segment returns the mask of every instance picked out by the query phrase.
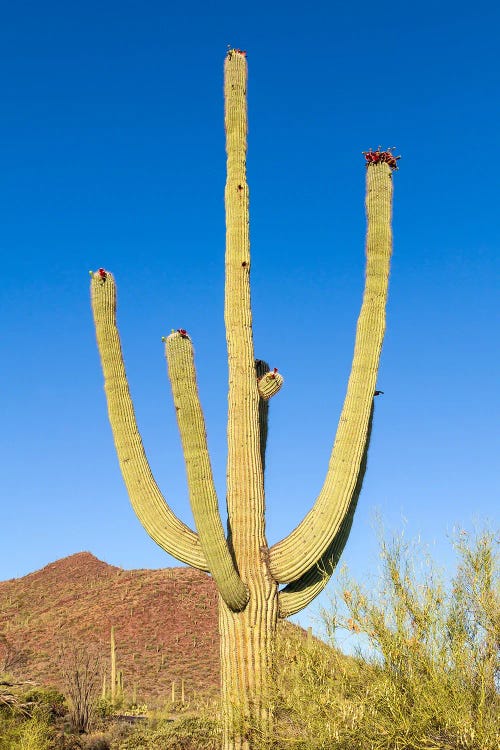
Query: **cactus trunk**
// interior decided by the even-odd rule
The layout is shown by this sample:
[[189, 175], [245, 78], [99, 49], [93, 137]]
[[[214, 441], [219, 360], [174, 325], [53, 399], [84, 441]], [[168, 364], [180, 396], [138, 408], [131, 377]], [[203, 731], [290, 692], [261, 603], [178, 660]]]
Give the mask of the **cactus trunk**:
[[[324, 483], [315, 504], [295, 530], [270, 548], [266, 539], [264, 477], [268, 400], [282, 388], [283, 377], [254, 356], [250, 287], [249, 193], [246, 179], [247, 87], [247, 56], [240, 50], [230, 50], [226, 58], [224, 91], [227, 162], [226, 204], [225, 315], [229, 377], [227, 445], [227, 537], [220, 516], [209, 458], [204, 419], [197, 389], [192, 342], [183, 328], [164, 339], [169, 373], [184, 456], [196, 533], [183, 524], [170, 509], [154, 481], [138, 431], [126, 378], [116, 320], [116, 288], [113, 276], [102, 268], [92, 274], [91, 293], [97, 339], [104, 373], [109, 416], [122, 472], [136, 513], [149, 534], [162, 548], [194, 567], [211, 573], [219, 590], [219, 615], [222, 711], [224, 724], [224, 750], [245, 750], [272, 745], [272, 685], [274, 642], [278, 619], [300, 611], [324, 588], [347, 542], [364, 476], [374, 414], [374, 399], [380, 355], [385, 329], [385, 313], [391, 252], [392, 172], [398, 163], [390, 151], [367, 151], [367, 256], [365, 290], [357, 327], [351, 376]], [[116, 681], [112, 675], [112, 692]]]
[[278, 586], [269, 571], [269, 552], [265, 535], [265, 503], [264, 490], [261, 403], [254, 355], [250, 293], [249, 195], [246, 177], [247, 108], [246, 104], [247, 66], [245, 56], [235, 51], [225, 59], [225, 114], [227, 165], [227, 178], [225, 192], [226, 220], [226, 260], [225, 315], [229, 375], [228, 420], [227, 500], [230, 542], [239, 571], [249, 590], [249, 603], [242, 612], [234, 612], [220, 599], [219, 616], [222, 696], [225, 740], [224, 747], [233, 750], [246, 750], [252, 746], [252, 733], [269, 736], [271, 719], [270, 707], [266, 697], [272, 660], [272, 648], [278, 617]]
[[223, 728], [224, 734], [224, 750], [251, 750], [254, 746], [265, 747], [272, 737], [272, 702], [270, 692], [273, 663], [274, 640], [278, 618], [278, 606], [277, 585], [270, 581], [265, 573], [261, 576], [257, 576], [250, 587], [250, 601], [245, 610], [237, 613], [231, 611], [221, 598], [219, 602], [219, 618]]

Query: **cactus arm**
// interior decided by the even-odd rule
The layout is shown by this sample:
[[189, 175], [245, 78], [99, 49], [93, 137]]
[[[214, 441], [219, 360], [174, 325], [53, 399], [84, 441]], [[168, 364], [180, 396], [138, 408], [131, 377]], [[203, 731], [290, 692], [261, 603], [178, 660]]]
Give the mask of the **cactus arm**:
[[279, 392], [283, 384], [284, 380], [275, 368], [274, 371], [269, 371], [259, 378], [257, 384], [258, 390], [262, 400], [267, 401]]
[[351, 374], [325, 481], [315, 504], [300, 524], [283, 540], [270, 548], [270, 570], [277, 581], [285, 583], [297, 580], [316, 564], [326, 552], [337, 534], [350, 507], [357, 485], [366, 444], [373, 396], [375, 391], [380, 354], [385, 330], [385, 314], [392, 243], [391, 222], [392, 192], [392, 169], [386, 162], [368, 164], [367, 175], [366, 208], [368, 225], [366, 243], [366, 280], [361, 312], [358, 320]]
[[278, 597], [280, 618], [287, 618], [299, 612], [307, 606], [321, 593], [328, 583], [339, 560], [348, 538], [352, 525], [356, 503], [355, 502], [344, 517], [338, 532], [329, 548], [316, 564], [299, 579], [288, 584], [280, 591]]
[[[269, 401], [261, 398], [259, 404], [259, 420], [260, 442], [261, 460], [263, 475], [265, 471], [266, 453], [268, 431], [269, 405]], [[269, 365], [264, 361], [256, 358], [255, 363], [255, 370], [257, 379], [257, 383], [269, 370]]]
[[177, 419], [182, 443], [192, 510], [199, 538], [210, 572], [216, 581], [219, 592], [227, 605], [233, 611], [238, 611], [245, 607], [248, 600], [248, 592], [240, 578], [232, 560], [221, 521], [207, 444], [205, 422], [198, 394], [192, 341], [184, 331], [177, 331], [166, 338], [165, 350]]
[[257, 385], [254, 355], [250, 293], [249, 194], [246, 177], [247, 106], [246, 102], [247, 64], [244, 54], [233, 49], [226, 57], [224, 83], [227, 177], [225, 189], [226, 224], [226, 248], [225, 265], [226, 273], [224, 314], [228, 355], [229, 387], [228, 398], [228, 418], [227, 497], [229, 536], [240, 574], [247, 585], [254, 574], [254, 561], [259, 557], [261, 548], [266, 545], [264, 526], [264, 493], [259, 414], [260, 397]]
[[327, 551], [314, 566], [299, 579], [285, 586], [279, 593], [279, 616], [283, 618], [293, 615], [305, 608], [326, 586], [340, 558], [348, 539], [362, 486], [367, 465], [367, 459], [373, 421], [373, 404], [369, 422], [367, 440], [356, 487], [347, 513], [344, 517], [339, 529]]
[[181, 561], [201, 570], [209, 570], [197, 535], [178, 519], [166, 503], [152, 475], [138, 429], [125, 371], [119, 335], [116, 323], [116, 286], [112, 274], [104, 272], [91, 275], [91, 299], [97, 340], [104, 376], [109, 418], [111, 425], [120, 466], [133, 508], [146, 531], [158, 545]]

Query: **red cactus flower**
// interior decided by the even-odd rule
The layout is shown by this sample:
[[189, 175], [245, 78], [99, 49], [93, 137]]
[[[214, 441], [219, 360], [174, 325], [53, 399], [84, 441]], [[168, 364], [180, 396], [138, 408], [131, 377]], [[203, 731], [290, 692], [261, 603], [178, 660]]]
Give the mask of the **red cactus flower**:
[[392, 148], [388, 148], [383, 152], [380, 147], [374, 151], [370, 149], [368, 152], [363, 152], [367, 165], [383, 162], [387, 163], [392, 170], [398, 170], [397, 161], [401, 156], [394, 156], [392, 152]]
[[387, 163], [393, 170], [398, 169], [397, 162], [397, 160], [401, 157], [399, 156], [395, 157], [390, 151], [386, 151], [385, 153], [384, 151], [385, 160]]

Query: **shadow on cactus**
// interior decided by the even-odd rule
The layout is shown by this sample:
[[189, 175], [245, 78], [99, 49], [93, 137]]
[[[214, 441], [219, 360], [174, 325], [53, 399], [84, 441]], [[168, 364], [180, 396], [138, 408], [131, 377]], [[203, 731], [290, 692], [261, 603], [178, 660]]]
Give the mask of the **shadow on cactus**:
[[380, 354], [385, 330], [385, 316], [391, 249], [392, 173], [396, 162], [390, 150], [367, 161], [366, 184], [367, 237], [366, 242], [366, 283], [356, 335], [351, 374], [324, 484], [310, 512], [286, 538], [269, 547], [265, 531], [264, 467], [269, 399], [278, 393], [284, 383], [281, 374], [254, 357], [250, 289], [249, 194], [246, 176], [247, 123], [247, 60], [244, 51], [231, 49], [226, 56], [224, 85], [227, 176], [225, 191], [226, 225], [225, 288], [225, 319], [229, 373], [227, 444], [227, 536], [220, 515], [208, 450], [204, 418], [198, 394], [192, 341], [185, 329], [174, 331], [164, 339], [169, 374], [183, 449], [196, 533], [178, 519], [167, 504], [150, 470], [137, 425], [127, 381], [116, 320], [116, 285], [112, 273], [102, 268], [91, 274], [91, 296], [97, 339], [104, 375], [109, 417], [123, 477], [135, 512], [153, 541], [179, 560], [212, 575], [218, 587], [221, 646], [221, 687], [225, 729], [224, 748], [252, 748], [252, 735], [234, 731], [235, 715], [248, 717], [247, 726], [258, 726], [259, 737], [272, 734], [272, 711], [265, 694], [272, 665], [277, 620], [303, 610], [325, 586], [347, 541], [366, 466]]

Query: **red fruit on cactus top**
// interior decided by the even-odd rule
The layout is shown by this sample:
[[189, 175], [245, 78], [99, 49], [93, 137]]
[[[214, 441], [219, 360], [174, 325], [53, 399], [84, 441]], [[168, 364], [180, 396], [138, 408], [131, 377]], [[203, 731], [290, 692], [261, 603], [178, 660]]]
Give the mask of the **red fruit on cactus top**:
[[105, 279], [107, 275], [105, 269], [101, 268], [98, 269], [98, 273], [100, 277], [100, 278]]
[[383, 152], [380, 147], [376, 151], [371, 150], [367, 152], [363, 152], [367, 165], [374, 164], [381, 162], [387, 163], [392, 170], [398, 170], [397, 161], [401, 156], [394, 156], [391, 147]]
[[187, 331], [184, 329], [178, 329], [177, 332], [183, 337], [187, 337]]

